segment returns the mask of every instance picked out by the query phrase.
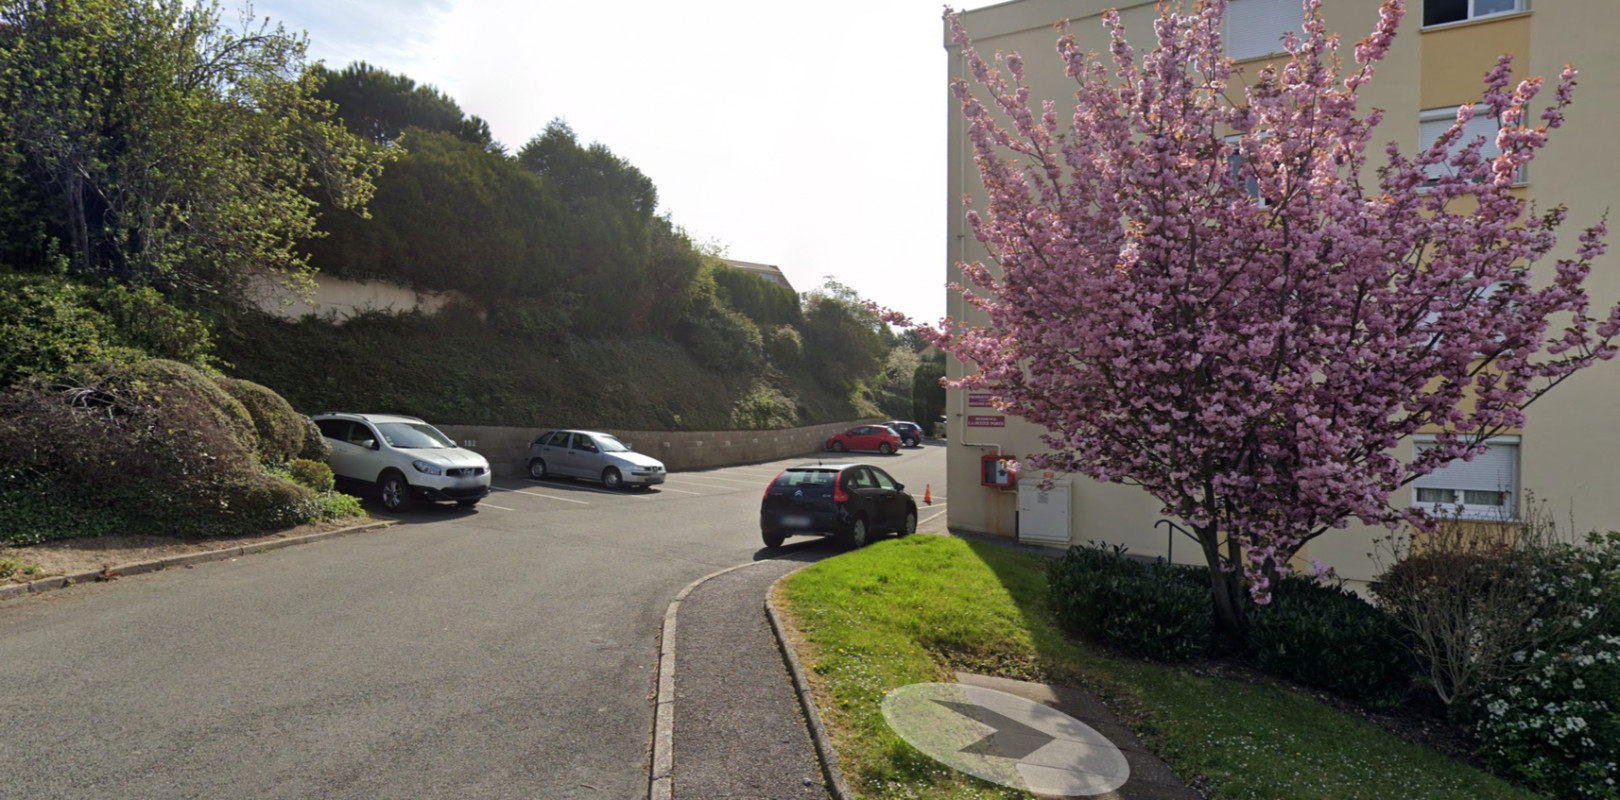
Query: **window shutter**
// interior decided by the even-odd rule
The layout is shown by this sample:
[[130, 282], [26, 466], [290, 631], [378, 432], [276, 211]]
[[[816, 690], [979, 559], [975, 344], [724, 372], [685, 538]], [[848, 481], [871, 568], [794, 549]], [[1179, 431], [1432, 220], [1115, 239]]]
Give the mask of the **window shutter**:
[[1226, 48], [1229, 57], [1239, 60], [1263, 56], [1282, 51], [1280, 40], [1286, 32], [1301, 33], [1304, 16], [1304, 8], [1302, 0], [1231, 0], [1226, 13]]
[[[1487, 160], [1501, 153], [1496, 143], [1499, 126], [1497, 119], [1490, 116], [1487, 110], [1482, 106], [1476, 108], [1476, 115], [1466, 124], [1463, 135], [1450, 152], [1455, 153], [1477, 138], [1484, 137], [1485, 143], [1481, 150], [1481, 156]], [[1420, 120], [1419, 144], [1421, 150], [1426, 150], [1455, 122], [1456, 108], [1424, 112]], [[1444, 164], [1427, 167], [1426, 171], [1432, 178], [1449, 173], [1450, 167]]]
[[[1458, 490], [1502, 491], [1516, 495], [1517, 480], [1518, 444], [1490, 444], [1485, 451], [1469, 462], [1454, 460], [1447, 465], [1414, 481], [1415, 488], [1438, 488]], [[1428, 449], [1427, 445], [1420, 443], [1416, 445], [1419, 452]]]

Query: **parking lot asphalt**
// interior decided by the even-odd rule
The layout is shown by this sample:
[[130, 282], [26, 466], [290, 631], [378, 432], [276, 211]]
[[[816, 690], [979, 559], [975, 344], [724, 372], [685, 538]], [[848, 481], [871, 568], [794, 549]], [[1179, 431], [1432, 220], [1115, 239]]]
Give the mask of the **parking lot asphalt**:
[[[660, 622], [672, 598], [693, 581], [724, 568], [831, 547], [809, 539], [774, 552], [762, 547], [756, 524], [760, 491], [779, 470], [804, 458], [675, 475], [651, 492], [612, 492], [590, 483], [505, 479], [476, 511], [429, 505], [398, 516], [394, 528], [11, 600], [0, 606], [0, 701], [14, 709], [36, 709], [28, 725], [13, 726], [0, 761], [0, 784], [18, 796], [51, 797], [377, 798], [636, 797], [648, 793]], [[719, 653], [715, 674], [722, 676], [739, 637], [727, 625], [759, 626], [763, 594], [737, 589], [754, 618], [727, 610], [726, 598], [694, 589], [688, 676], [697, 674], [700, 652]], [[944, 449], [938, 445], [891, 456], [844, 454], [837, 459], [877, 463], [911, 487], [944, 483]], [[695, 700], [687, 724], [724, 724], [729, 715], [760, 707], [732, 680], [739, 697], [703, 723]], [[920, 529], [944, 528], [941, 491], [923, 512]], [[708, 616], [717, 621], [708, 645], [697, 641]]]

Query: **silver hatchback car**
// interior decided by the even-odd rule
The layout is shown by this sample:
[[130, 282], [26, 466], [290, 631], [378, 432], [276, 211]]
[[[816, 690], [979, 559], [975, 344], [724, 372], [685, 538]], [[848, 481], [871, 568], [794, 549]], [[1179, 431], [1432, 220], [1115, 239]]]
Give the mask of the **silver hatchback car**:
[[532, 442], [529, 450], [528, 469], [530, 476], [536, 479], [565, 476], [598, 480], [609, 489], [632, 487], [645, 488], [665, 482], [666, 470], [659, 460], [637, 452], [611, 435], [593, 431], [571, 430], [558, 430], [545, 433]]

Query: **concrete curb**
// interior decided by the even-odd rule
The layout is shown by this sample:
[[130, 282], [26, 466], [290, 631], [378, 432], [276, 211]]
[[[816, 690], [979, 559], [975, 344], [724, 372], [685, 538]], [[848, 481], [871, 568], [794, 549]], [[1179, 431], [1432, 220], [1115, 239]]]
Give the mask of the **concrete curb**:
[[679, 606], [690, 593], [703, 583], [725, 574], [762, 563], [770, 563], [774, 558], [760, 561], [749, 562], [720, 570], [700, 578], [684, 587], [668, 605], [660, 631], [658, 680], [655, 695], [655, 713], [648, 796], [652, 800], [671, 800], [673, 794], [672, 767], [675, 661], [675, 640]]
[[779, 583], [812, 565], [808, 564], [785, 575], [771, 585], [764, 600], [764, 605], [780, 650], [791, 674], [801, 706], [809, 725], [812, 740], [816, 748], [828, 786], [836, 800], [849, 800], [853, 796], [842, 774], [837, 757], [830, 743], [830, 738], [822, 721], [809, 684], [772, 599]]
[[274, 550], [295, 545], [305, 544], [357, 532], [395, 525], [393, 520], [381, 520], [323, 532], [241, 546], [110, 566], [103, 569], [40, 579], [28, 583], [0, 586], [0, 601], [18, 596], [65, 588], [78, 583], [106, 580], [110, 577], [143, 574], [173, 567], [188, 566]]

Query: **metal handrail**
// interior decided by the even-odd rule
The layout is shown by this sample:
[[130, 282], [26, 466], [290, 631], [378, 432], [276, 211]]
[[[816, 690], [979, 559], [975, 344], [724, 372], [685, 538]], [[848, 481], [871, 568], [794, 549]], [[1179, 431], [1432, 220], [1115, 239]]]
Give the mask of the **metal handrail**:
[[1154, 524], [1156, 530], [1161, 525], [1168, 525], [1167, 538], [1167, 547], [1166, 564], [1173, 564], [1173, 542], [1175, 533], [1179, 532], [1202, 547], [1201, 541], [1193, 534], [1175, 523], [1174, 521], [1167, 518], [1162, 518]]

